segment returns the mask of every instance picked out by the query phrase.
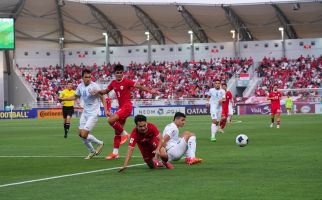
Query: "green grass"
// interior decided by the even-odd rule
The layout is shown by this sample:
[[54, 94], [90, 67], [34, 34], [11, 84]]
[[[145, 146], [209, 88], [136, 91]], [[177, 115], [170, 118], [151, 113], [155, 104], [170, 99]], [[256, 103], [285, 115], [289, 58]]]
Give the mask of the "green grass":
[[[145, 164], [127, 169], [124, 173], [119, 173], [115, 170], [94, 173], [5, 187], [0, 187], [0, 200], [37, 199], [81, 200], [94, 199], [127, 199], [176, 199], [293, 199], [322, 199], [322, 115], [295, 115], [282, 117], [281, 129], [269, 128], [270, 121], [269, 116], [237, 116], [233, 119], [243, 122], [228, 125], [224, 134], [218, 134], [216, 143], [210, 143], [210, 116], [204, 116], [188, 117], [186, 126], [182, 130], [191, 130], [197, 134], [197, 156], [203, 158], [204, 162], [200, 165], [188, 166], [182, 160], [174, 163], [175, 170], [159, 169], [150, 171]], [[0, 185], [94, 170], [105, 169], [121, 166], [123, 162], [123, 157], [118, 160], [106, 161], [102, 158], [112, 150], [113, 131], [102, 117], [94, 130], [94, 135], [104, 140], [106, 144], [101, 157], [96, 157], [90, 161], [82, 159], [87, 153], [86, 149], [76, 134], [78, 119], [73, 119], [70, 135], [68, 139], [63, 138], [62, 120], [0, 120]], [[235, 137], [241, 133], [247, 134], [251, 142], [247, 147], [241, 148], [235, 145]], [[148, 119], [158, 125], [161, 132], [166, 124], [170, 122], [172, 118], [153, 118]], [[143, 162], [140, 156], [131, 159], [130, 164], [139, 164]], [[129, 118], [126, 128], [129, 132], [133, 126], [133, 120]], [[124, 156], [127, 150], [127, 145], [121, 147], [121, 155]], [[4, 157], [6, 156], [45, 156], [41, 157]], [[136, 148], [134, 156], [139, 156], [139, 152]], [[72, 156], [66, 158], [49, 156]]]

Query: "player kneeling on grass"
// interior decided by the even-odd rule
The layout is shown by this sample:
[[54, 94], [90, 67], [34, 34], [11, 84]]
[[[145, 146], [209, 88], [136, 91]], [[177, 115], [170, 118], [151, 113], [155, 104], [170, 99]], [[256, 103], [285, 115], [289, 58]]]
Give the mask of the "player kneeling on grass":
[[180, 159], [186, 154], [185, 162], [190, 165], [199, 163], [203, 160], [195, 157], [196, 147], [196, 138], [195, 134], [188, 131], [184, 131], [180, 138], [179, 135], [179, 129], [177, 128], [183, 127], [186, 121], [186, 115], [180, 112], [176, 112], [174, 117], [173, 122], [166, 126], [163, 132], [163, 137], [162, 146], [166, 148], [164, 149], [157, 148], [156, 152], [161, 158], [163, 162], [170, 161], [176, 161]]
[[166, 162], [160, 163], [154, 151], [161, 148], [162, 142], [161, 144], [162, 137], [157, 128], [153, 123], [147, 122], [147, 118], [143, 115], [136, 115], [134, 119], [136, 126], [132, 131], [130, 138], [128, 152], [124, 162], [123, 167], [118, 171], [120, 172], [126, 169], [129, 161], [133, 153], [134, 148], [137, 143], [141, 153], [144, 160], [148, 166], [151, 169], [165, 165], [168, 169], [173, 169], [173, 166], [169, 163]]

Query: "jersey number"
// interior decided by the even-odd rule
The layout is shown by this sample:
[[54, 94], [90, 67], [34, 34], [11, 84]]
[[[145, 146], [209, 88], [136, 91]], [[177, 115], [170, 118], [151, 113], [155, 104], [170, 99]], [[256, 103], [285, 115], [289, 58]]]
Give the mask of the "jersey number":
[[120, 96], [120, 92], [118, 90], [117, 95], [119, 98]]

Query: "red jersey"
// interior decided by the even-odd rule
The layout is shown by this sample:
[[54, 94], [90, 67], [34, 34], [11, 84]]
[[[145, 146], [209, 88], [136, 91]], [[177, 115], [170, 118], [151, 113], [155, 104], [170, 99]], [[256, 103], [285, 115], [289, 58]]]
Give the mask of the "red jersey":
[[233, 97], [232, 98], [232, 93], [230, 91], [226, 91], [225, 97], [225, 101], [222, 102], [222, 108], [223, 110], [227, 110], [228, 112], [229, 105], [230, 100], [231, 101]]
[[272, 91], [273, 92], [270, 92], [268, 97], [271, 98], [272, 98], [271, 101], [271, 108], [278, 108], [279, 110], [280, 106], [280, 101], [282, 96], [281, 92], [277, 91], [276, 92]]
[[122, 80], [118, 82], [119, 81], [114, 80], [108, 85], [107, 89], [111, 91], [112, 90], [114, 90], [116, 94], [119, 104], [120, 109], [121, 107], [129, 105], [132, 106], [131, 97], [131, 88], [134, 87], [135, 83], [135, 82], [126, 78], [123, 78]]
[[146, 146], [153, 146], [156, 148], [158, 144], [158, 139], [159, 133], [160, 135], [159, 131], [155, 125], [151, 123], [148, 123], [147, 126], [148, 129], [146, 133], [142, 134], [137, 131], [137, 128], [134, 128], [130, 136], [129, 147], [130, 147], [134, 148], [137, 143], [139, 147]]

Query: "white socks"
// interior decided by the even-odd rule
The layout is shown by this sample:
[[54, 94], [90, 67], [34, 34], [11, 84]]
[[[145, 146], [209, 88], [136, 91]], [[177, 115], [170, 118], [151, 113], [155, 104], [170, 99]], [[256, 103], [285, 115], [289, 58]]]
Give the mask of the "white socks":
[[217, 130], [217, 125], [212, 123], [211, 128], [211, 137], [215, 138]]
[[191, 136], [188, 141], [188, 144], [187, 157], [194, 158], [195, 158], [196, 146], [196, 136]]
[[118, 148], [114, 148], [113, 150], [113, 154], [118, 154], [118, 150], [120, 150]]
[[121, 132], [122, 137], [123, 135], [127, 135], [128, 134], [124, 129], [122, 133]]
[[88, 139], [85, 139], [81, 137], [81, 139], [87, 148], [91, 153], [95, 152], [95, 149], [94, 148]]
[[103, 143], [103, 141], [98, 140], [94, 135], [90, 134], [89, 133], [87, 139], [89, 142], [93, 142], [98, 145], [104, 144]]

